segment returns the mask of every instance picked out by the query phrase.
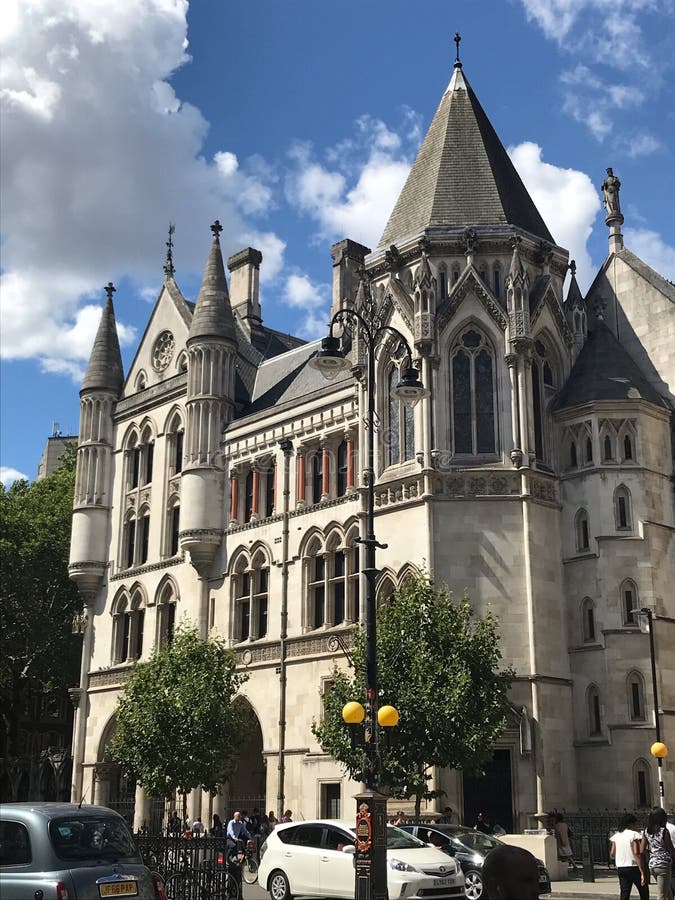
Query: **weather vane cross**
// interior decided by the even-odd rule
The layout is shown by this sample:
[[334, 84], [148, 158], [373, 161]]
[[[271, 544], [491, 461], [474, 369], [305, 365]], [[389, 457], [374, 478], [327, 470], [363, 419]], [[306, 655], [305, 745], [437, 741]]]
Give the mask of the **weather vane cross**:
[[454, 41], [456, 45], [456, 56], [455, 67], [461, 67], [461, 63], [460, 59], [459, 50], [461, 39], [461, 35], [457, 31], [454, 37]]
[[110, 281], [105, 287], [106, 294], [108, 299], [112, 302], [112, 296], [116, 289], [113, 283]]
[[223, 228], [219, 221], [220, 220], [215, 220], [210, 227], [214, 237], [218, 237], [218, 235], [222, 232]]
[[170, 222], [169, 229], [169, 236], [166, 245], [167, 249], [166, 260], [164, 271], [167, 277], [173, 277], [175, 273], [175, 270], [173, 262], [173, 235], [175, 232], [175, 225]]

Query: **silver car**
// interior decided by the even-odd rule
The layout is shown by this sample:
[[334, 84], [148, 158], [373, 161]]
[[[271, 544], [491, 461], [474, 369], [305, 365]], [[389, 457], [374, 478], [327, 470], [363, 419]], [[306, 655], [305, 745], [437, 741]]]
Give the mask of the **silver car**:
[[0, 897], [4, 900], [99, 900], [110, 897], [134, 897], [140, 900], [164, 900], [163, 882], [158, 875], [153, 875], [143, 863], [126, 821], [119, 814], [105, 807], [58, 803], [25, 803], [0, 804]]

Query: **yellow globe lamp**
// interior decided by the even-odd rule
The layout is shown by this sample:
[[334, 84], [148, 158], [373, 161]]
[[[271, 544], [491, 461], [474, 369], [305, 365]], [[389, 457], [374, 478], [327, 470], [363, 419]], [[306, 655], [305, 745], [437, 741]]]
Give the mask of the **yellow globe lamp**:
[[668, 754], [668, 748], [664, 743], [659, 741], [652, 744], [650, 749], [651, 755], [657, 758], [665, 758]]
[[399, 721], [399, 714], [395, 707], [388, 705], [384, 705], [378, 709], [378, 719], [379, 725], [386, 728], [395, 727]]
[[350, 725], [357, 725], [363, 722], [365, 715], [365, 710], [362, 704], [356, 701], [350, 701], [343, 707], [342, 716], [344, 722]]

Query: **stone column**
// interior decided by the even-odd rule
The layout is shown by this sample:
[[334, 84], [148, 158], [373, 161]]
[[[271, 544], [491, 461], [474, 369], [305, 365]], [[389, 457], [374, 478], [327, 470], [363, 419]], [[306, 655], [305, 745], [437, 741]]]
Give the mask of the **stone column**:
[[520, 446], [519, 405], [519, 395], [517, 374], [518, 362], [518, 357], [514, 354], [507, 354], [505, 358], [508, 369], [511, 391], [511, 418], [512, 440], [512, 448], [510, 452], [510, 457], [514, 467], [518, 468], [522, 463], [523, 454]]
[[146, 790], [138, 783], [136, 787], [135, 798], [134, 816], [133, 829], [134, 833], [138, 833], [144, 825], [149, 828], [150, 822], [151, 799], [147, 794]]

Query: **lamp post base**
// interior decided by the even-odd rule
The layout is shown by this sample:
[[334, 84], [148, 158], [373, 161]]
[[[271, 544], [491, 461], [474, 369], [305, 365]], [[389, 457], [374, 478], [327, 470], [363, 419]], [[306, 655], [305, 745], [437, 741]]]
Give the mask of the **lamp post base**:
[[387, 796], [375, 791], [367, 790], [355, 796], [357, 810], [356, 823], [357, 842], [355, 860], [355, 900], [388, 900], [387, 882], [386, 833], [387, 823], [386, 805]]

